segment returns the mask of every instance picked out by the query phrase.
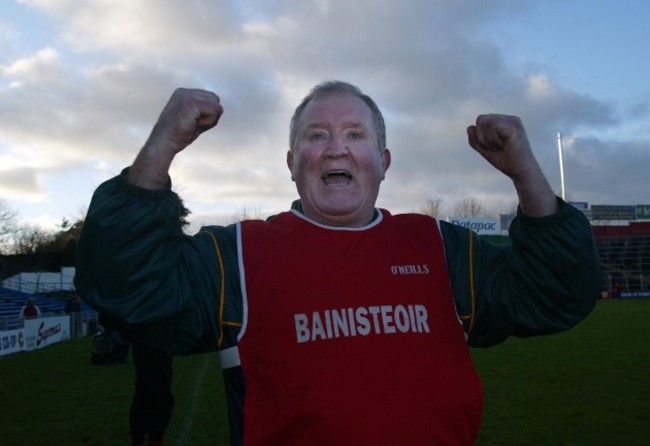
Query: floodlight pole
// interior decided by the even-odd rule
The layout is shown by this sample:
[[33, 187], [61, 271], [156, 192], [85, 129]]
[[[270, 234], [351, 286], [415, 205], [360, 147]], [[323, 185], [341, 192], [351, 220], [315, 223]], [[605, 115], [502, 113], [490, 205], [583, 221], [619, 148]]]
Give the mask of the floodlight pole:
[[564, 171], [563, 149], [562, 142], [562, 135], [559, 131], [557, 135], [558, 143], [559, 161], [560, 169], [561, 191], [561, 198], [566, 201], [566, 189]]

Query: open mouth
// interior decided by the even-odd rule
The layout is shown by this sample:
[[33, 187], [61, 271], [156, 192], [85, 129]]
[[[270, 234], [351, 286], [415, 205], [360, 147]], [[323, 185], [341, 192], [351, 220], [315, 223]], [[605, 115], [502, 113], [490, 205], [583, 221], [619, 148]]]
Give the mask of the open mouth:
[[324, 183], [328, 186], [333, 187], [343, 187], [349, 185], [352, 180], [352, 177], [350, 173], [346, 171], [329, 171], [322, 175], [322, 179]]

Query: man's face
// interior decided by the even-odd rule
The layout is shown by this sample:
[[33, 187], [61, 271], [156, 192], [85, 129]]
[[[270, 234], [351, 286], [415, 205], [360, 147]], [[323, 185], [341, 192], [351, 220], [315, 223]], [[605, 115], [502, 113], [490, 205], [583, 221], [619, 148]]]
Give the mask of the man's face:
[[371, 222], [380, 185], [390, 164], [390, 152], [385, 148], [378, 148], [377, 133], [370, 108], [360, 99], [355, 96], [346, 94], [333, 94], [312, 99], [304, 109], [298, 121], [294, 149], [287, 154], [287, 162], [307, 216], [323, 224], [338, 226], [363, 226]]

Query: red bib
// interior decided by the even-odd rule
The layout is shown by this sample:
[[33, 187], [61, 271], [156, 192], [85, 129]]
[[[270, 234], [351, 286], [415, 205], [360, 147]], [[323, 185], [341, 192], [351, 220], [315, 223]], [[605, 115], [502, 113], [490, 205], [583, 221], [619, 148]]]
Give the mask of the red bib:
[[278, 215], [269, 222], [255, 221], [242, 222], [240, 229], [241, 272], [245, 305], [245, 317], [239, 348], [246, 385], [244, 417], [244, 440], [247, 445], [375, 445], [428, 444], [473, 445], [478, 433], [482, 409], [482, 390], [467, 347], [463, 330], [456, 313], [450, 287], [442, 240], [434, 219], [418, 215], [392, 216], [384, 210], [382, 217], [368, 227], [356, 230], [322, 227], [290, 212]]

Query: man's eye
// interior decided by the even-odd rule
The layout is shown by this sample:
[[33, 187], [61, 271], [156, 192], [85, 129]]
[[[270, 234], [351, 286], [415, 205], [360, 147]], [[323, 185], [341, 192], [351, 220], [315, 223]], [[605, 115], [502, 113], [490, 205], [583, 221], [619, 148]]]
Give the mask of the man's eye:
[[350, 132], [347, 137], [353, 140], [358, 140], [363, 139], [363, 134], [359, 132]]
[[314, 133], [310, 135], [309, 136], [309, 140], [312, 141], [320, 141], [325, 139], [325, 135], [324, 135], [321, 133]]

